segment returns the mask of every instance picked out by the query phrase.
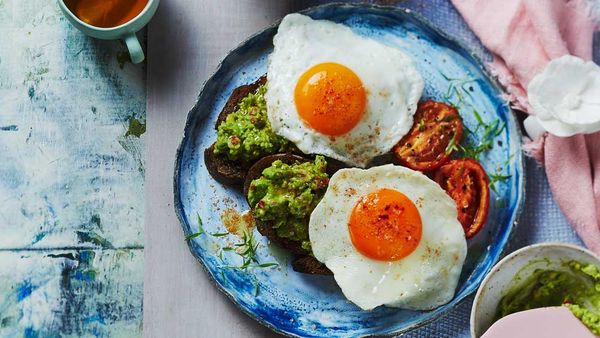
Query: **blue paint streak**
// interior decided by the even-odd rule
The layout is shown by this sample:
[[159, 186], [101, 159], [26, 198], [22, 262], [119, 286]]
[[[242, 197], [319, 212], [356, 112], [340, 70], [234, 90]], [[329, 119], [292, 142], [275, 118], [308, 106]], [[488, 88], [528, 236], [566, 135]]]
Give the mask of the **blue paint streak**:
[[26, 327], [24, 331], [24, 337], [27, 338], [38, 338], [39, 336], [38, 332], [36, 331], [31, 327]]
[[44, 195], [44, 200], [46, 203], [47, 208], [50, 215], [54, 218], [56, 218], [56, 213], [54, 208], [50, 202], [47, 195]]
[[79, 280], [80, 281], [84, 281], [88, 282], [96, 280], [95, 279], [95, 272], [93, 271], [89, 271], [85, 270], [87, 271], [75, 271], [75, 273], [73, 275], [73, 279]]
[[89, 323], [97, 322], [104, 325], [105, 323], [106, 325], [104, 316], [100, 313], [98, 313], [84, 318], [83, 322], [86, 324], [91, 324]]
[[94, 258], [95, 258], [95, 254], [94, 252], [90, 250], [85, 250], [87, 251], [81, 251], [79, 254], [79, 262], [81, 263], [88, 264], [92, 263]]
[[0, 129], [2, 131], [18, 131], [18, 126], [16, 125], [9, 125], [7, 126], [1, 126]]
[[95, 257], [95, 253], [92, 251], [81, 251], [78, 256], [78, 261], [79, 263], [77, 269], [72, 272], [71, 278], [75, 280], [86, 282], [91, 282], [95, 281], [96, 277], [96, 272], [93, 268], [93, 261]]
[[[47, 195], [44, 195], [44, 201], [45, 201], [48, 213], [54, 220], [54, 223], [45, 222], [46, 227], [47, 226], [51, 226], [53, 228], [56, 226], [57, 222], [56, 220], [57, 218], [56, 212], [54, 208], [51, 204], [49, 200]], [[43, 239], [50, 233], [51, 233], [53, 229], [50, 229], [46, 228], [37, 233], [35, 237], [32, 241], [31, 245], [33, 245], [39, 242]]]
[[42, 231], [37, 234], [36, 235], [32, 242], [32, 245], [37, 243], [43, 239], [47, 234], [47, 233]]
[[30, 280], [26, 280], [19, 286], [18, 287], [16, 292], [17, 300], [20, 302], [24, 299], [31, 295], [31, 293], [37, 288], [32, 285]]

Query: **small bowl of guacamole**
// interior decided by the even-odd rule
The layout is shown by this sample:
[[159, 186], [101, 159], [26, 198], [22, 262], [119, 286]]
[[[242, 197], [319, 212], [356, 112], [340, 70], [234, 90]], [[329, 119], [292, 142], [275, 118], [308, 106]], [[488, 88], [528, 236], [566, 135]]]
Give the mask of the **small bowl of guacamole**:
[[600, 335], [600, 258], [590, 251], [574, 245], [559, 243], [543, 243], [528, 246], [514, 252], [507, 256], [494, 266], [482, 283], [475, 297], [471, 314], [471, 335], [475, 338], [481, 337], [492, 324], [499, 319], [510, 314], [536, 308], [562, 306], [568, 308], [594, 335]]

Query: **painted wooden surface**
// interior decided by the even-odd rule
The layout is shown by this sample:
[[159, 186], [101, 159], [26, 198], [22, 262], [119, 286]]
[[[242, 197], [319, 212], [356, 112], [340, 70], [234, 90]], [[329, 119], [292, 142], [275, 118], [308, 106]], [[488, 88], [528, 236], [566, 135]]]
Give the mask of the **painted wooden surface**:
[[67, 23], [54, 0], [0, 0], [0, 337], [51, 337], [60, 335], [109, 337], [118, 336], [129, 337], [141, 335], [142, 323], [144, 186], [145, 68], [131, 65], [121, 43], [114, 41], [99, 41], [88, 38]]
[[[151, 153], [148, 161], [146, 182], [147, 200], [144, 306], [144, 335], [150, 337], [276, 337], [272, 332], [256, 323], [237, 309], [211, 282], [185, 245], [182, 231], [175, 216], [173, 205], [172, 175], [176, 149], [181, 139], [186, 116], [203, 84], [226, 53], [255, 32], [269, 25], [287, 13], [327, 1], [307, 0], [298, 1], [286, 0], [164, 0], [149, 28], [148, 99], [148, 148]], [[515, 235], [510, 244], [510, 251], [531, 243], [556, 240], [581, 244], [552, 199], [543, 171], [532, 161], [528, 161], [527, 174], [527, 201]], [[375, 2], [407, 6], [420, 13], [485, 58], [484, 49], [457, 13], [446, 0], [411, 1], [386, 0]], [[402, 337], [469, 337], [468, 319], [472, 300], [471, 296], [446, 317]]]

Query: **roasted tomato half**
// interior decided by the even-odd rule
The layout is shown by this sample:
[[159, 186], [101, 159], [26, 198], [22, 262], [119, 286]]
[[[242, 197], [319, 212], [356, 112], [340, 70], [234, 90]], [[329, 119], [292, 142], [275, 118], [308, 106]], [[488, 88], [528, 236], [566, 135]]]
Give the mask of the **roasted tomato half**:
[[463, 127], [462, 121], [459, 114], [456, 109], [444, 103], [429, 100], [420, 103], [414, 116], [414, 123], [408, 134], [403, 137], [397, 145], [393, 148], [393, 152], [398, 162], [403, 165], [412, 169], [422, 171], [431, 171], [436, 169], [448, 161], [454, 147], [449, 146], [451, 141], [458, 145], [462, 137]]
[[457, 205], [458, 219], [464, 228], [466, 239], [471, 238], [480, 231], [486, 220], [488, 212], [490, 197], [488, 177], [484, 169], [477, 161], [470, 159], [459, 159], [457, 160], [452, 160], [438, 169], [434, 176], [434, 180], [453, 198]]

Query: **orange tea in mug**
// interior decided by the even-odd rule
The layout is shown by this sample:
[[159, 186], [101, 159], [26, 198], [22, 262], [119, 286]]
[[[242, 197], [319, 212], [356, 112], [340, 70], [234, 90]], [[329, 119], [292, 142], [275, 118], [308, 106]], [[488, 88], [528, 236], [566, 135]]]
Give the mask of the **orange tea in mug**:
[[65, 4], [73, 14], [86, 23], [97, 27], [106, 28], [115, 27], [126, 23], [134, 18], [143, 11], [149, 0], [64, 0]]

